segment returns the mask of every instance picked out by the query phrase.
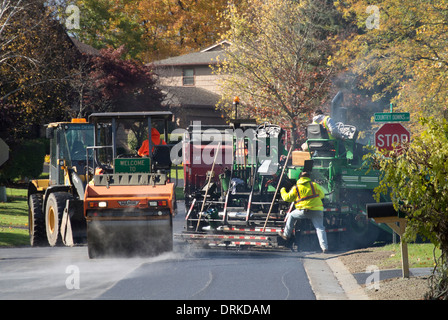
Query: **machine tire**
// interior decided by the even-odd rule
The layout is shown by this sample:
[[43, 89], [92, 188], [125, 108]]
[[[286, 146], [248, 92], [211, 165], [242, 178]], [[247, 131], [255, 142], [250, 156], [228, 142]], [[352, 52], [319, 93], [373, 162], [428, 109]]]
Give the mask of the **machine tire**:
[[43, 195], [36, 193], [29, 196], [29, 225], [30, 244], [32, 247], [39, 246], [48, 246], [48, 243], [46, 233], [45, 221], [42, 204], [43, 202]]
[[345, 237], [344, 242], [347, 243], [350, 249], [357, 249], [369, 247], [373, 245], [378, 238], [379, 234], [379, 228], [370, 223], [366, 223], [364, 227], [360, 227], [352, 218], [349, 223]]
[[54, 246], [62, 244], [62, 240], [60, 230], [61, 221], [66, 204], [66, 200], [73, 198], [71, 194], [66, 192], [54, 192], [49, 195], [46, 202], [45, 211], [45, 226], [47, 238], [48, 242], [50, 246]]

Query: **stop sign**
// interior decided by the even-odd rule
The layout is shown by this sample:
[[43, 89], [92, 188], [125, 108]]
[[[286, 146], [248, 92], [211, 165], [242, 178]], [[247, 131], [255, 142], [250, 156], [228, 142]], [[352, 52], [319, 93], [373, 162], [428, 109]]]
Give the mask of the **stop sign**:
[[393, 145], [398, 145], [404, 142], [410, 141], [410, 132], [399, 123], [385, 123], [375, 134], [375, 146], [380, 150], [393, 150]]

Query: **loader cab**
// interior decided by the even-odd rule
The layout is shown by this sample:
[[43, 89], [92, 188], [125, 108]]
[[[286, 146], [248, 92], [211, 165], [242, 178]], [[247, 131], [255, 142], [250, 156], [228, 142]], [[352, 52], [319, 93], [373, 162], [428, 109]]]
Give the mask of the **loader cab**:
[[168, 124], [172, 118], [172, 112], [112, 112], [110, 113], [97, 113], [93, 114], [89, 117], [89, 121], [95, 127], [94, 146], [89, 148], [89, 153], [92, 157], [92, 161], [88, 164], [95, 172], [95, 174], [107, 174], [164, 173], [169, 170], [171, 166], [170, 155], [170, 150], [167, 144], [168, 136]]
[[64, 122], [52, 123], [47, 126], [46, 135], [50, 140], [50, 155], [49, 178], [49, 185], [70, 185], [64, 167], [73, 168], [81, 178], [86, 175], [86, 153], [87, 147], [93, 145], [93, 126], [85, 121], [85, 119], [73, 119], [72, 122]]

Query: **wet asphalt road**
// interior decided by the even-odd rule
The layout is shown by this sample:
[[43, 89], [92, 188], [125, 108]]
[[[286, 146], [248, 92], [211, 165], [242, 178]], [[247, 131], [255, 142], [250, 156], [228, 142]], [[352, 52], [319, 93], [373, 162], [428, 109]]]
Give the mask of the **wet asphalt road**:
[[[0, 299], [101, 299], [138, 300], [142, 299], [157, 300], [314, 300], [315, 296], [310, 286], [302, 261], [305, 253], [279, 252], [261, 252], [222, 250], [209, 250], [193, 248], [179, 240], [175, 240], [173, 252], [150, 258], [110, 258], [90, 260], [87, 254], [87, 246], [72, 247], [34, 248], [29, 247], [0, 249]], [[180, 208], [179, 213], [174, 220], [175, 233], [182, 231], [184, 214]]]

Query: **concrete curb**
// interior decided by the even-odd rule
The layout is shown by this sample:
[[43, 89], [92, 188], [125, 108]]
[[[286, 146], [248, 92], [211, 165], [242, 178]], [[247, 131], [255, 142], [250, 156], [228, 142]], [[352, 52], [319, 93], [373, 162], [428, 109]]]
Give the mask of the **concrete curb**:
[[303, 258], [303, 264], [310, 282], [310, 284], [317, 300], [369, 300], [369, 298], [362, 288], [358, 284], [356, 280], [336, 255], [317, 253], [308, 255]]
[[357, 281], [337, 256], [326, 261], [336, 278], [338, 279], [339, 283], [347, 296], [349, 300], [370, 300], [368, 296], [365, 292], [363, 288], [359, 285]]

